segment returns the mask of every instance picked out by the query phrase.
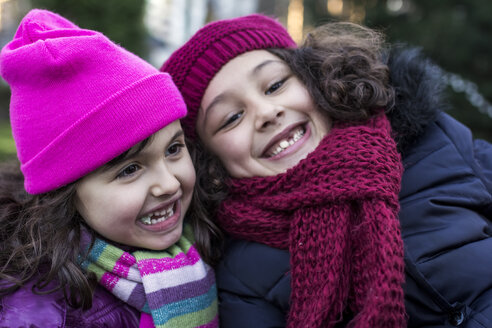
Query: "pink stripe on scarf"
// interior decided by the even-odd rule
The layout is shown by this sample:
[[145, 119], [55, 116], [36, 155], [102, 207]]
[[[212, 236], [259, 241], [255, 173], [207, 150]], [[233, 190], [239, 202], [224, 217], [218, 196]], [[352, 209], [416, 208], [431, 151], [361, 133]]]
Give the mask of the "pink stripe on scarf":
[[119, 276], [127, 277], [130, 267], [136, 263], [136, 261], [134, 257], [130, 254], [126, 252], [125, 251], [122, 255], [115, 264], [115, 265], [112, 271], [113, 272]]
[[112, 291], [116, 285], [119, 280], [119, 278], [113, 274], [108, 272], [105, 272], [102, 276], [100, 282], [101, 286], [102, 285], [110, 291]]
[[191, 266], [200, 261], [200, 256], [194, 246], [191, 246], [187, 254], [180, 253], [176, 257], [172, 258], [152, 259], [145, 259], [138, 262], [139, 269], [142, 276], [158, 273], [171, 270], [175, 270], [187, 266]]

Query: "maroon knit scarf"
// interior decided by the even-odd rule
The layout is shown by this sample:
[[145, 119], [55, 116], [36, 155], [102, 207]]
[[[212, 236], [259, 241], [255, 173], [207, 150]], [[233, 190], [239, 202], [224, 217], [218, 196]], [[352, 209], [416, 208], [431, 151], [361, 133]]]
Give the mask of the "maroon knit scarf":
[[292, 282], [291, 304], [288, 320], [288, 327], [332, 327], [341, 320], [344, 312], [354, 313], [348, 327], [387, 328], [406, 327], [402, 285], [404, 281], [403, 247], [397, 215], [399, 209], [398, 196], [402, 171], [401, 161], [394, 142], [390, 135], [390, 126], [384, 114], [371, 119], [366, 125], [346, 126], [337, 123], [315, 151], [293, 168], [277, 176], [230, 180], [230, 196], [221, 206], [218, 219], [221, 226], [232, 236], [265, 244], [274, 247], [289, 250]]

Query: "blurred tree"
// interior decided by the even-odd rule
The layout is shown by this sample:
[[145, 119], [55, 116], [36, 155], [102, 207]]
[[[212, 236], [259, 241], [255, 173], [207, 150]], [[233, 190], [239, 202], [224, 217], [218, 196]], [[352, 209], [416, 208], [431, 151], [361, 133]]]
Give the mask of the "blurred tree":
[[[477, 91], [490, 101], [492, 100], [492, 43], [488, 34], [492, 29], [492, 2], [488, 0], [414, 0], [406, 6], [392, 13], [388, 8], [387, 1], [378, 1], [378, 5], [367, 11], [366, 24], [375, 27], [384, 27], [390, 41], [401, 41], [414, 45], [421, 46], [425, 52], [446, 71], [459, 75], [466, 80], [474, 82], [477, 86]], [[465, 88], [462, 83], [458, 82], [455, 89], [450, 89], [450, 99], [452, 103], [450, 114], [472, 128], [476, 136], [492, 140], [492, 117], [479, 112], [465, 96], [464, 92], [457, 92]]]
[[6, 83], [1, 83], [0, 86], [0, 122], [8, 120], [9, 116], [9, 112], [10, 94], [10, 90]]
[[[476, 137], [484, 138], [492, 141], [492, 112], [488, 115], [479, 111], [477, 98], [481, 94], [490, 105], [492, 101], [492, 43], [488, 34], [492, 29], [492, 1], [488, 0], [327, 0], [307, 0], [305, 13], [307, 22], [313, 27], [329, 20], [352, 20], [383, 31], [387, 36], [389, 42], [399, 42], [423, 48], [423, 52], [446, 71], [464, 79], [464, 81], [455, 81], [454, 88], [449, 88], [449, 98], [453, 107], [449, 113], [472, 129]], [[343, 10], [336, 15], [330, 15], [327, 9], [328, 3], [343, 3]]]
[[82, 1], [78, 0], [31, 0], [33, 8], [41, 8], [53, 11], [69, 19], [82, 28], [97, 30], [108, 36], [111, 40], [143, 58], [147, 57], [148, 51], [146, 40], [146, 31], [143, 23], [144, 1], [126, 0], [86, 0]]

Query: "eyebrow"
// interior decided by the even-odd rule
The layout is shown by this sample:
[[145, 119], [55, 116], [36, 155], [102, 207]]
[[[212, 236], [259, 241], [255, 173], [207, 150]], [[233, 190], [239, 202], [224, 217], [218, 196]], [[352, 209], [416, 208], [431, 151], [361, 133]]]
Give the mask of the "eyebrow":
[[182, 136], [184, 136], [184, 133], [182, 129], [179, 130], [175, 133], [171, 139], [172, 140], [174, 140]]
[[[205, 115], [204, 122], [205, 126], [208, 118], [208, 114], [210, 111], [212, 109], [219, 103], [226, 99], [228, 95], [228, 92], [224, 92], [215, 97], [210, 104], [206, 107], [204, 111]], [[249, 74], [247, 75], [252, 76], [253, 76], [257, 74], [265, 67], [270, 64], [275, 63], [281, 64], [284, 63], [280, 60], [276, 60], [270, 59], [262, 62], [253, 68]]]
[[[103, 173], [114, 168], [123, 162], [135, 158], [139, 154], [148, 146], [153, 142], [153, 138], [154, 134], [140, 142], [121, 154], [105, 164], [101, 168]], [[178, 138], [184, 135], [182, 128], [174, 134], [170, 140], [173, 141]], [[135, 151], [131, 151], [135, 149]]]
[[257, 74], [266, 66], [273, 63], [278, 63], [282, 64], [283, 62], [279, 60], [275, 60], [271, 59], [270, 60], [266, 60], [255, 67], [250, 74], [250, 75], [254, 75]]

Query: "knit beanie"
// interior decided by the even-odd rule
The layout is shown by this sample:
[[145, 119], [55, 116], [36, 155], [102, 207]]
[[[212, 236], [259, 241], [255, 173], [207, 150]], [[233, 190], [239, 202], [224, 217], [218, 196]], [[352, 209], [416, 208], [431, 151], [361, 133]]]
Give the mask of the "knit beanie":
[[186, 107], [180, 94], [168, 74], [162, 73], [140, 58], [115, 44], [101, 33], [80, 28], [61, 16], [45, 10], [34, 9], [24, 17], [12, 41], [3, 48], [0, 54], [0, 72], [11, 88], [10, 119], [18, 156], [25, 179], [25, 190], [32, 194], [44, 193], [73, 182], [106, 163], [141, 141], [147, 138], [170, 123], [186, 115]]
[[217, 21], [207, 24], [195, 33], [188, 42], [174, 52], [161, 68], [162, 72], [168, 72], [183, 96], [188, 109], [188, 116], [181, 122], [188, 137], [195, 139], [196, 135], [195, 129], [196, 119], [202, 98], [209, 83], [225, 64], [237, 56], [246, 52], [259, 49], [296, 47], [296, 44], [282, 25], [272, 18], [258, 14], [254, 14], [237, 18]]

